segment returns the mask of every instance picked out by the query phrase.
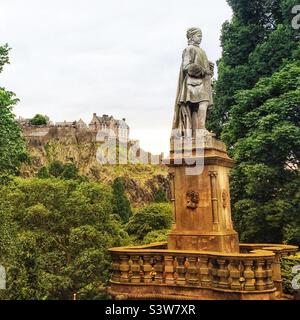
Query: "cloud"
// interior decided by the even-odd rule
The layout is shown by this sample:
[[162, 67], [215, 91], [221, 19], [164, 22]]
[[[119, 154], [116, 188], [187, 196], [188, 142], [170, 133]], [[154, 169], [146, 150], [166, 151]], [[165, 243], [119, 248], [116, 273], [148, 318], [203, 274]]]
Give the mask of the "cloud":
[[225, 0], [185, 0], [153, 0], [149, 1], [131, 0], [112, 0], [108, 1], [90, 0], [43, 0], [1, 0], [0, 21], [1, 43], [7, 42], [13, 49], [11, 53], [11, 65], [6, 68], [0, 79], [2, 85], [15, 92], [21, 101], [15, 110], [16, 114], [25, 117], [30, 117], [37, 113], [48, 114], [53, 121], [73, 120], [81, 118], [89, 122], [93, 112], [111, 114], [118, 118], [126, 118], [134, 134], [153, 151], [167, 151], [169, 137], [164, 133], [170, 130], [182, 51], [186, 45], [185, 33], [188, 27], [199, 26], [204, 30], [203, 46], [210, 60], [215, 61], [220, 57], [219, 37], [222, 23], [231, 16], [231, 12]]

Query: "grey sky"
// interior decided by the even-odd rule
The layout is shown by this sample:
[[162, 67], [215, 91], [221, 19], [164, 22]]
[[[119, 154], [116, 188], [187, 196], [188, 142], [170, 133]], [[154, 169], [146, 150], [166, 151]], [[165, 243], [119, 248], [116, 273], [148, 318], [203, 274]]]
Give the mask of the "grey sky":
[[182, 50], [186, 47], [186, 29], [192, 26], [198, 26], [202, 28], [204, 36], [202, 45], [211, 61], [216, 61], [221, 55], [219, 38], [222, 23], [231, 17], [231, 11], [225, 0], [106, 0], [1, 0], [0, 9], [0, 44], [7, 43], [12, 47], [11, 55], [11, 65], [6, 67], [0, 79], [0, 85], [15, 92], [21, 101], [15, 109], [16, 116], [31, 117], [36, 113], [47, 114], [53, 121], [74, 120], [82, 118], [87, 122], [91, 121], [92, 113], [112, 115], [117, 118], [125, 117], [131, 128], [131, 137], [140, 139], [142, 147], [153, 152], [167, 151]]

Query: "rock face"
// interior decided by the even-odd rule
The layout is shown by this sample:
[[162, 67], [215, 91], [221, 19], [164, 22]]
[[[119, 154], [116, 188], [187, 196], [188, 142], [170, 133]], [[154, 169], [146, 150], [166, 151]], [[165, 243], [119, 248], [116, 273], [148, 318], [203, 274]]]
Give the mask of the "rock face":
[[[101, 125], [108, 126], [111, 120], [111, 129], [121, 122], [110, 117], [105, 118], [103, 123], [100, 121], [103, 117], [98, 117], [94, 114], [93, 118], [89, 126], [85, 125], [81, 120], [77, 122], [67, 122], [59, 123], [55, 125], [51, 124], [44, 126], [32, 126], [27, 123], [20, 123], [24, 136], [27, 141], [29, 152], [31, 156], [31, 165], [23, 165], [21, 173], [23, 177], [34, 177], [42, 166], [47, 166], [53, 161], [58, 160], [64, 163], [74, 163], [79, 169], [80, 174], [86, 176], [93, 181], [100, 181], [111, 185], [113, 181], [116, 177], [124, 177], [126, 191], [131, 202], [136, 206], [153, 201], [155, 194], [159, 188], [163, 188], [168, 196], [170, 191], [167, 175], [167, 168], [163, 165], [137, 164], [115, 165], [107, 164], [101, 165], [97, 160], [97, 152], [99, 148], [105, 141], [99, 142], [97, 138]], [[137, 147], [136, 149], [139, 155], [142, 153], [147, 158], [153, 156]], [[138, 141], [129, 140], [128, 134], [126, 137], [128, 147], [133, 144], [138, 145]], [[117, 139], [116, 149], [119, 147], [119, 140]], [[161, 164], [162, 155], [158, 156], [159, 160]], [[129, 128], [126, 124], [126, 130], [129, 134]], [[125, 119], [120, 121], [124, 123]]]

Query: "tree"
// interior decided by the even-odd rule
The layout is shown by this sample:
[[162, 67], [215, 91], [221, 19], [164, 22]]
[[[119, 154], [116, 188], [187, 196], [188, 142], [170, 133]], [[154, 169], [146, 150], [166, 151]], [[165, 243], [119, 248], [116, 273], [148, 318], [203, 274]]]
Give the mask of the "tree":
[[223, 51], [222, 57], [218, 62], [218, 81], [215, 82], [215, 104], [211, 112], [210, 118], [208, 122], [208, 128], [220, 136], [222, 132], [224, 124], [228, 121], [231, 107], [235, 104], [235, 95], [239, 90], [250, 89], [254, 86], [261, 77], [270, 75], [279, 70], [284, 60], [291, 57], [298, 44], [298, 34], [291, 26], [291, 9], [298, 2], [295, 0], [258, 0], [249, 2], [245, 0], [228, 0], [229, 5], [233, 8], [233, 17], [231, 21], [225, 22], [222, 29], [221, 42]]
[[[4, 88], [0, 87], [0, 179], [8, 176], [12, 174], [14, 175], [18, 173], [21, 163], [27, 159], [27, 155], [25, 145], [25, 141], [22, 137], [21, 130], [15, 120], [12, 110], [18, 101], [18, 100], [13, 92], [7, 91]], [[4, 46], [0, 46], [0, 72], [2, 71], [5, 64], [9, 63], [8, 53], [9, 53], [10, 48], [6, 45]]]
[[237, 162], [232, 174], [232, 194], [234, 205], [234, 219], [240, 232], [241, 240], [246, 241], [277, 242], [287, 242], [300, 243], [300, 221], [298, 213], [300, 208], [300, 181], [298, 168], [300, 163], [300, 116], [299, 112], [300, 98], [299, 82], [300, 64], [298, 60], [283, 67], [279, 72], [275, 73], [269, 78], [262, 79], [253, 89], [239, 92], [236, 98], [238, 103], [232, 107], [230, 120], [224, 127], [222, 138], [230, 145], [234, 145], [231, 154]]
[[128, 236], [114, 216], [112, 210], [112, 197], [110, 188], [98, 183], [79, 182], [74, 180], [46, 179], [19, 179], [14, 180], [12, 184], [0, 187], [0, 220], [5, 217], [5, 228], [0, 224], [0, 263], [6, 267], [7, 273], [7, 290], [0, 291], [0, 299], [72, 299], [74, 293], [77, 293], [77, 299], [97, 299], [103, 297], [101, 287], [107, 285], [109, 277], [110, 256], [106, 248], [128, 244]]
[[237, 161], [231, 177], [233, 216], [236, 227], [240, 234], [241, 241], [250, 242], [283, 242], [300, 243], [299, 198], [300, 183], [299, 178], [300, 141], [299, 124], [299, 73], [300, 49], [296, 31], [291, 26], [291, 9], [298, 1], [290, 0], [263, 0], [257, 1], [229, 0], [234, 13], [232, 21], [224, 23], [221, 40], [223, 51], [222, 57], [218, 63], [219, 77], [215, 85], [215, 104], [208, 126], [220, 136], [226, 143], [231, 156]]
[[69, 180], [72, 179], [77, 179], [79, 177], [78, 174], [78, 169], [75, 164], [71, 163], [68, 163], [64, 165], [64, 167], [63, 171], [61, 175], [63, 179]]
[[48, 121], [48, 118], [47, 117], [40, 114], [36, 114], [30, 121], [30, 124], [33, 125], [47, 125]]
[[41, 179], [45, 179], [50, 178], [50, 176], [49, 171], [47, 167], [44, 166], [40, 168], [37, 174], [37, 177]]
[[129, 219], [132, 214], [131, 206], [129, 201], [125, 193], [124, 183], [122, 178], [119, 177], [114, 180], [112, 187], [113, 191], [113, 212], [121, 218], [124, 223], [128, 222]]
[[162, 204], [155, 204], [147, 205], [137, 211], [130, 219], [126, 227], [126, 231], [131, 235], [133, 235], [139, 240], [143, 240], [145, 236], [149, 233], [153, 231], [163, 230], [166, 229], [170, 229], [172, 222], [172, 210], [170, 204], [164, 203], [166, 204], [160, 203]]

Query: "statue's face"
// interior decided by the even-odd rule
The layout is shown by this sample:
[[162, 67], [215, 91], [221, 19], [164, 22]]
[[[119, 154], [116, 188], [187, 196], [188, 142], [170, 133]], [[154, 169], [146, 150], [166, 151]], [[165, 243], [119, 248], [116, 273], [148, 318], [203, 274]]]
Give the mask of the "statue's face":
[[195, 44], [200, 45], [201, 41], [202, 41], [202, 37], [200, 33], [198, 33], [194, 35], [192, 39]]

